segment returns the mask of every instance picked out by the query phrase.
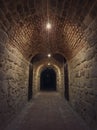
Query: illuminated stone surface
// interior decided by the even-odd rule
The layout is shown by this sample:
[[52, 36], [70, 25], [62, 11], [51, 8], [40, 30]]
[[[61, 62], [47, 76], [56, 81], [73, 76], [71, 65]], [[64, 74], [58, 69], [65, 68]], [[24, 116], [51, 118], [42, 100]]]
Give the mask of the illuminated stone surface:
[[[48, 67], [49, 62], [51, 67], [55, 70], [57, 77], [57, 88], [58, 92], [63, 96], [65, 91], [65, 87], [64, 78], [65, 78], [64, 67], [68, 64], [69, 90], [69, 102], [74, 110], [76, 110], [78, 113], [93, 130], [97, 130], [97, 12], [97, 1], [91, 0], [48, 0], [48, 7], [47, 4], [47, 0], [0, 0], [0, 125], [1, 129], [14, 119], [16, 116], [23, 108], [28, 101], [29, 85], [29, 67], [32, 61], [33, 75], [33, 96], [39, 92], [40, 88], [40, 75], [42, 70]], [[48, 20], [49, 15], [49, 20], [52, 25], [52, 30], [47, 31], [45, 26]], [[47, 56], [48, 53], [52, 53], [52, 57], [48, 58]]]

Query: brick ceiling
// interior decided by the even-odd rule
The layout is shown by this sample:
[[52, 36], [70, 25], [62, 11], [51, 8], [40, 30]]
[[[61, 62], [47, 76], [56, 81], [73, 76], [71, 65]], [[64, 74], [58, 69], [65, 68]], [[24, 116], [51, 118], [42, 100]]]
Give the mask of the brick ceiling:
[[[96, 15], [97, 5], [97, 1], [95, 0], [0, 0], [0, 28], [4, 30], [8, 35], [9, 39], [8, 42], [9, 44], [14, 46], [15, 47], [23, 54], [25, 58], [30, 59], [37, 54], [47, 55], [47, 53], [58, 54], [58, 53], [69, 59], [77, 53], [81, 48], [87, 44], [87, 35], [86, 31], [89, 25]], [[48, 19], [52, 26], [51, 30], [47, 31], [46, 26]]]

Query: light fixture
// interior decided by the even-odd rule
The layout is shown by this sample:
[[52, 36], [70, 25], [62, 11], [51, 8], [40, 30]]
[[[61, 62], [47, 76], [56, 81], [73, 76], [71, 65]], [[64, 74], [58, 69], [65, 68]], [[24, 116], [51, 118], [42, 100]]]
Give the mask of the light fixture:
[[48, 67], [49, 66], [52, 64], [48, 63]]
[[48, 22], [46, 25], [46, 27], [48, 30], [51, 29], [51, 24]]
[[51, 54], [48, 54], [49, 59], [51, 56]]

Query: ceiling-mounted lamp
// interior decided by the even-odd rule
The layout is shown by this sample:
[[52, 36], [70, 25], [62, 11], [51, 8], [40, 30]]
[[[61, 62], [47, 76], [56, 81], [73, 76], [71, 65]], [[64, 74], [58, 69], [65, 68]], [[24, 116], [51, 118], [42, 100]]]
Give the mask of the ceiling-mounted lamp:
[[52, 64], [48, 63], [48, 67], [49, 66]]
[[51, 27], [51, 23], [48, 22], [46, 25], [46, 27], [49, 31], [50, 30], [52, 26]]
[[50, 58], [51, 56], [51, 54], [46, 55]]

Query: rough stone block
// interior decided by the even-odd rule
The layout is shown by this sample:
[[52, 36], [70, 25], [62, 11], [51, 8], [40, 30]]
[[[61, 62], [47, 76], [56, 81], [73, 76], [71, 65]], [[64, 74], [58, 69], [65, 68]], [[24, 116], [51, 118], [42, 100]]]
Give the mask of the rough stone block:
[[7, 36], [6, 32], [4, 32], [4, 31], [0, 29], [0, 42], [3, 44], [5, 44], [8, 38], [8, 34]]
[[1, 68], [0, 73], [0, 80], [2, 81], [6, 79], [6, 74]]

